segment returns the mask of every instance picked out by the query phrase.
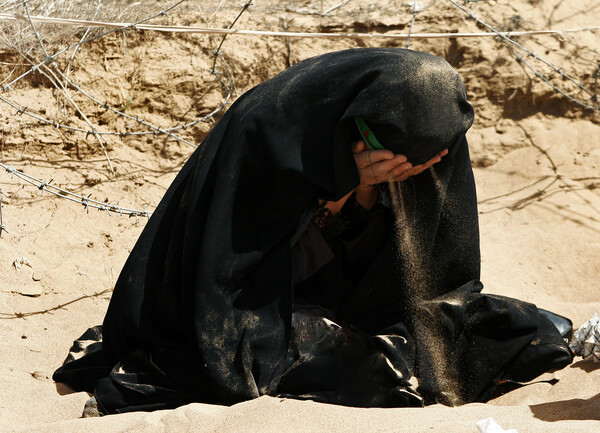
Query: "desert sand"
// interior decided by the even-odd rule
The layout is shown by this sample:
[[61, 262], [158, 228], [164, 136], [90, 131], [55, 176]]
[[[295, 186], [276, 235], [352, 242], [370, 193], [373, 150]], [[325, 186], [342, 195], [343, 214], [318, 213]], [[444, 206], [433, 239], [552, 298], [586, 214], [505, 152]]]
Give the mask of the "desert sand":
[[[129, 431], [266, 432], [477, 432], [476, 421], [492, 416], [503, 428], [523, 432], [600, 432], [600, 363], [577, 358], [571, 366], [482, 403], [452, 408], [436, 405], [420, 409], [361, 409], [266, 397], [229, 407], [193, 403], [175, 410], [80, 419], [87, 393], [75, 393], [51, 380], [52, 372], [62, 363], [72, 342], [88, 328], [102, 322], [117, 276], [147, 219], [91, 209], [45, 192], [5, 172], [0, 173], [2, 223], [7, 228], [0, 236], [0, 431], [64, 432]], [[446, 58], [462, 74], [477, 116], [468, 136], [478, 189], [482, 259], [482, 279], [486, 291], [522, 299], [570, 318], [577, 328], [600, 309], [600, 113], [572, 103], [515, 59], [515, 49], [499, 38], [411, 39], [410, 48], [428, 51]], [[165, 134], [107, 136], [104, 143], [115, 173], [110, 171], [106, 156], [93, 136], [48, 126], [0, 101], [0, 163], [80, 195], [127, 208], [152, 210], [193, 148]], [[69, 66], [71, 80], [118, 110], [163, 128], [192, 121], [218, 107], [228, 94], [209, 72], [220, 36], [132, 31], [116, 33], [82, 45]], [[257, 3], [240, 17], [235, 28], [279, 31], [408, 33], [413, 15], [406, 2], [348, 2], [324, 15], [320, 14], [339, 2], [289, 1]], [[405, 39], [310, 39], [236, 35], [225, 39], [216, 69], [231, 91], [231, 101], [248, 89], [302, 59], [328, 51], [359, 46], [404, 46]], [[520, 0], [470, 3], [465, 7], [500, 31], [563, 29], [600, 25], [600, 0]], [[600, 30], [553, 35], [520, 36], [514, 38], [597, 95], [600, 90]], [[51, 80], [38, 73], [29, 75], [0, 93], [27, 110], [65, 125], [89, 127]], [[240, 11], [238, 3], [194, 2], [184, 4], [152, 23], [218, 27], [227, 27]], [[429, 1], [416, 16], [412, 32], [479, 32], [487, 30], [447, 1]], [[98, 131], [148, 131], [143, 125], [108, 111], [72, 89], [74, 101]], [[15, 46], [0, 46], [2, 86], [30, 68]], [[571, 97], [591, 104], [592, 98], [552, 69], [521, 53], [528, 63]], [[50, 51], [77, 41], [83, 34], [81, 29], [60, 30], [49, 24], [37, 28]], [[220, 114], [176, 133], [185, 140], [198, 145]], [[143, 18], [161, 10], [161, 2], [133, 3], [121, 20]], [[41, 52], [36, 39], [20, 40], [6, 22], [0, 21], [3, 31], [38, 60]], [[51, 16], [92, 18], [95, 8], [75, 8], [50, 11]], [[101, 8], [97, 18], [116, 21], [119, 15]], [[1, 12], [24, 13], [10, 6], [21, 2], [7, 2]], [[31, 15], [45, 12], [30, 1]], [[105, 7], [117, 8], [132, 2], [112, 2]], [[57, 62], [63, 71], [70, 56]]]

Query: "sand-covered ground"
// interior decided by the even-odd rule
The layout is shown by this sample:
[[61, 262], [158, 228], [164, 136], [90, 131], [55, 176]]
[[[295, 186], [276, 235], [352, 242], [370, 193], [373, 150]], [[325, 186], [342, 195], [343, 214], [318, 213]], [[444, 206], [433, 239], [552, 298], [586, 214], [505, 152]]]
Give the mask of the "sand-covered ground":
[[[532, 384], [495, 397], [489, 403], [450, 408], [437, 405], [421, 409], [359, 409], [266, 397], [229, 407], [194, 404], [171, 411], [79, 419], [88, 394], [72, 392], [51, 380], [52, 373], [62, 362], [73, 340], [89, 327], [101, 323], [118, 274], [146, 220], [95, 209], [46, 193], [3, 170], [0, 174], [2, 224], [7, 228], [0, 236], [0, 431], [98, 431], [297, 432], [302, 431], [477, 432], [476, 421], [492, 416], [501, 426], [523, 432], [600, 432], [600, 363], [579, 360], [564, 370], [543, 376]], [[511, 38], [562, 71], [566, 76], [498, 37], [411, 38], [409, 47], [443, 56], [461, 72], [476, 111], [476, 121], [468, 135], [479, 194], [483, 281], [486, 291], [524, 299], [568, 317], [578, 326], [600, 310], [600, 112], [578, 106], [555, 89], [589, 105], [598, 104], [600, 89], [600, 30]], [[44, 66], [0, 91], [0, 95], [28, 113], [0, 100], [0, 163], [79, 195], [121, 207], [151, 211], [193, 148], [185, 142], [198, 144], [220, 115], [169, 134], [131, 134], [152, 130], [135, 119], [163, 128], [178, 126], [208, 114], [231, 94], [230, 100], [297, 61], [327, 51], [362, 46], [405, 46], [405, 39], [321, 39], [228, 35], [214, 68], [225, 87], [211, 73], [220, 36], [130, 30], [105, 36], [55, 58], [66, 78], [51, 74]], [[413, 15], [408, 1], [347, 2], [323, 15], [339, 1], [257, 1], [239, 19], [234, 28], [272, 31], [399, 34], [409, 32]], [[502, 0], [495, 2], [472, 2], [463, 7], [500, 31], [563, 29], [600, 25], [600, 0]], [[6, 21], [0, 21], [4, 45], [0, 45], [0, 88], [44, 59], [36, 36]], [[488, 31], [447, 0], [418, 2], [412, 33]], [[238, 3], [189, 1], [151, 23], [219, 27], [227, 27], [241, 10]], [[161, 2], [113, 2], [102, 3], [95, 18], [107, 21], [134, 20], [153, 15], [166, 6]], [[46, 49], [52, 53], [84, 36], [85, 28], [37, 26]], [[32, 15], [93, 18], [97, 4], [72, 2], [69, 8], [40, 7], [61, 2], [29, 2]], [[116, 132], [99, 141], [92, 135], [44, 124], [27, 113], [70, 127]], [[21, 1], [0, 3], [0, 12], [24, 14]], [[96, 104], [68, 83], [68, 79], [102, 103]], [[536, 72], [553, 83], [555, 88], [535, 76]]]

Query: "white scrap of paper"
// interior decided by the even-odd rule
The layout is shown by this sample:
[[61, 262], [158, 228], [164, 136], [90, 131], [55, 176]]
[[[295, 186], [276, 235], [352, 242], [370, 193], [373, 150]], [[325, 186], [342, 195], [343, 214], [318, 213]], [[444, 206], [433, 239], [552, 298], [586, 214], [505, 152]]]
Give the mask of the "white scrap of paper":
[[514, 429], [504, 430], [501, 426], [496, 423], [492, 418], [489, 418], [478, 421], [476, 424], [478, 428], [480, 433], [519, 433]]
[[576, 356], [580, 356], [584, 358], [593, 357], [595, 362], [600, 362], [600, 317], [598, 313], [594, 313], [594, 316], [586, 322], [576, 331], [575, 331], [573, 340], [570, 344], [570, 347]]
[[30, 266], [28, 267], [33, 268], [33, 266], [31, 262], [25, 257], [23, 255], [23, 257], [15, 259], [12, 264], [12, 265], [15, 270], [19, 270], [23, 265]]

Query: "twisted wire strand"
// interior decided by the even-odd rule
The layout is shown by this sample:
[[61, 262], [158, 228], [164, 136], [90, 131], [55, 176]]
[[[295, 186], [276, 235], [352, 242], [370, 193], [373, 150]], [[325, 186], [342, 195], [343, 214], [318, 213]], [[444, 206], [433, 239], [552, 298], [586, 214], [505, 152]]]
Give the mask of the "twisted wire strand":
[[[11, 177], [16, 177], [34, 186], [43, 193], [44, 191], [54, 195], [83, 205], [89, 214], [89, 208], [94, 208], [102, 211], [106, 211], [109, 215], [113, 212], [118, 214], [136, 218], [136, 223], [138, 217], [144, 217], [149, 218], [153, 213], [145, 209], [141, 210], [123, 207], [118, 204], [111, 204], [98, 201], [91, 198], [92, 193], [87, 196], [79, 195], [57, 186], [51, 183], [53, 179], [47, 182], [25, 173], [10, 166], [0, 163], [0, 168], [4, 169]], [[0, 225], [2, 225], [1, 216], [1, 197], [0, 200]], [[2, 230], [7, 231], [4, 226]]]
[[[380, 33], [362, 33], [358, 32], [342, 33], [296, 32], [237, 29], [187, 26], [142, 24], [138, 23], [121, 23], [36, 16], [32, 16], [32, 21], [50, 24], [97, 27], [111, 27], [115, 29], [102, 35], [117, 31], [130, 29], [158, 31], [163, 32], [210, 34], [279, 37], [336, 39], [339, 38], [354, 38], [367, 39], [371, 38], [382, 39], [401, 39], [412, 38], [419, 39], [454, 38], [472, 38], [506, 36], [557, 35], [590, 31], [600, 31], [600, 26], [592, 26], [563, 29], [552, 29], [521, 31], [513, 31], [501, 32], [489, 27], [490, 32], [430, 32], [405, 34], [399, 33], [388, 34]], [[0, 13], [0, 20], [7, 20], [12, 21], [25, 19], [21, 14]], [[56, 54], [58, 55], [92, 39], [86, 40], [73, 45]]]
[[[133, 29], [137, 26], [147, 22], [160, 16], [165, 16], [172, 10], [184, 2], [186, 0], [181, 0], [156, 14], [132, 23], [124, 23], [121, 25], [114, 25], [112, 29], [98, 34], [87, 39], [82, 38], [79, 42], [72, 44], [50, 56], [46, 54], [46, 58], [31, 69], [27, 71], [7, 85], [2, 87], [2, 91], [32, 72], [34, 72], [44, 64], [48, 64], [53, 62], [55, 58], [71, 50], [78, 48], [85, 43], [91, 42], [113, 33], [129, 29]], [[48, 20], [56, 20], [56, 18], [33, 16], [26, 17], [20, 14], [0, 13], [0, 20], [23, 20], [32, 24], [33, 22], [48, 23]], [[86, 20], [80, 20], [83, 22], [76, 25], [85, 25]], [[97, 27], [92, 24], [87, 27]]]
[[[44, 61], [36, 63], [25, 53], [20, 54], [32, 65], [30, 69], [12, 81], [0, 88], [0, 93], [11, 90], [11, 86], [33, 72], [44, 74], [57, 89], [62, 90], [63, 94], [71, 101], [77, 111], [85, 118], [85, 116], [71, 98], [67, 88], [70, 87], [96, 104], [150, 129], [150, 131], [120, 132], [97, 131], [91, 123], [87, 122], [91, 129], [86, 129], [65, 125], [42, 116], [14, 102], [0, 94], [0, 100], [17, 110], [17, 114], [25, 114], [41, 122], [59, 128], [93, 135], [97, 137], [108, 135], [128, 136], [132, 135], [163, 134], [196, 148], [198, 146], [172, 133], [195, 125], [200, 122], [209, 120], [226, 107], [232, 96], [230, 86], [224, 81], [216, 69], [217, 57], [226, 65], [226, 61], [218, 49], [214, 52], [214, 61], [210, 72], [226, 93], [224, 100], [209, 113], [190, 122], [168, 128], [161, 128], [137, 117], [132, 116], [114, 108], [107, 103], [103, 103], [75, 83], [58, 66], [55, 61], [56, 57], [79, 47], [84, 43], [92, 41], [117, 31], [135, 27], [135, 22], [100, 34], [85, 40], [86, 32], [79, 42], [59, 51], [53, 55], [49, 55], [34, 25], [35, 18], [30, 15], [26, 0], [22, 0], [27, 17], [21, 17], [29, 22], [44, 53], [45, 57]], [[149, 218], [152, 213], [144, 208], [143, 210], [121, 207], [118, 202], [114, 204], [97, 201], [91, 198], [92, 194], [86, 196], [77, 194], [52, 184], [53, 179], [47, 182], [0, 162], [0, 167], [13, 178], [15, 177], [38, 188], [43, 196], [44, 191], [54, 195], [82, 205], [89, 214], [89, 208], [95, 208], [108, 214], [115, 213], [135, 218], [137, 224], [139, 216]], [[6, 195], [0, 189], [0, 238], [3, 232], [9, 233], [3, 221], [2, 194]], [[167, 11], [171, 10], [185, 0], [183, 0], [153, 16], [137, 22], [142, 23], [158, 16], [165, 15]], [[241, 15], [250, 5], [250, 0], [243, 8], [231, 26], [238, 20]], [[222, 46], [223, 39], [218, 47]]]
[[[43, 49], [46, 56], [44, 61], [35, 64], [27, 71], [0, 88], [1, 93], [7, 91], [17, 82], [33, 72], [40, 71], [44, 66], [52, 65], [54, 71], [60, 75], [70, 86], [95, 103], [109, 111], [147, 127], [150, 131], [138, 131], [134, 132], [122, 131], [113, 132], [79, 128], [66, 125], [48, 119], [33, 113], [25, 107], [19, 105], [0, 95], [0, 100], [15, 108], [19, 114], [25, 114], [42, 122], [60, 128], [96, 136], [110, 135], [119, 136], [158, 134], [165, 134], [194, 148], [198, 146], [175, 134], [174, 131], [184, 130], [197, 124], [210, 119], [226, 107], [232, 96], [231, 90], [215, 71], [217, 55], [216, 53], [211, 72], [226, 92], [226, 96], [219, 106], [209, 113], [183, 125], [179, 125], [168, 128], [161, 128], [137, 117], [132, 116], [98, 100], [72, 81], [59, 69], [54, 60], [58, 56], [74, 48], [78, 48], [82, 44], [114, 32], [136, 26], [138, 23], [142, 23], [165, 14], [183, 2], [181, 1], [151, 17], [140, 20], [135, 23], [126, 24], [110, 31], [105, 32], [91, 38], [83, 39], [51, 56]], [[0, 14], [1, 15], [14, 15], [29, 22], [43, 47], [43, 43], [33, 24], [36, 19], [30, 15], [26, 8], [27, 18], [16, 14]], [[26, 0], [23, 1], [26, 6]]]
[[[39, 121], [57, 128], [83, 133], [87, 135], [92, 134], [123, 137], [128, 136], [155, 135], [166, 134], [193, 147], [197, 147], [196, 145], [185, 140], [178, 136], [171, 134], [173, 131], [184, 130], [195, 125], [200, 122], [209, 120], [226, 107], [229, 102], [232, 95], [229, 91], [227, 96], [218, 107], [214, 109], [209, 113], [188, 123], [168, 128], [162, 128], [155, 126], [136, 117], [129, 116], [130, 119], [146, 126], [152, 130], [150, 131], [92, 131], [87, 129], [70, 126], [51, 120], [33, 112], [26, 107], [20, 105], [0, 95], [0, 100], [14, 108], [19, 115], [25, 114]], [[103, 107], [109, 106], [96, 100]]]
[[[580, 90], [589, 95], [592, 100], [597, 99], [597, 96], [585, 88], [582, 83], [578, 81], [551, 63], [512, 39], [508, 36], [516, 36], [520, 32], [500, 32], [481, 20], [470, 11], [459, 4], [454, 0], [447, 0], [463, 12], [468, 15], [476, 22], [492, 32], [511, 45], [524, 52], [529, 56], [541, 62], [559, 74], [563, 78], [575, 84]], [[594, 106], [569, 95], [536, 70], [517, 55], [516, 57], [517, 61], [523, 64], [531, 70], [536, 76], [549, 85], [557, 92], [566, 97], [571, 101], [587, 109], [594, 110], [600, 110], [600, 105]]]

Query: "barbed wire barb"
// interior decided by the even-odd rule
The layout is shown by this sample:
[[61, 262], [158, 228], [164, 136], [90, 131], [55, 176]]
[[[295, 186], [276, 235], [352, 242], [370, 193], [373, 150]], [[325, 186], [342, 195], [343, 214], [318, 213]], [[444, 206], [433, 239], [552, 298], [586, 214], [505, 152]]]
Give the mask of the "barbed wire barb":
[[13, 179], [16, 171], [12, 166], [7, 166], [3, 164], [2, 163], [3, 168], [11, 175], [11, 179]]
[[2, 237], [2, 233], [5, 232], [8, 234], [9, 233], [6, 226], [4, 225], [3, 220], [3, 206], [2, 195], [4, 194], [2, 190], [0, 188], [0, 238]]
[[53, 178], [49, 181], [47, 182], [43, 182], [38, 186], [38, 190], [39, 188], [41, 192], [40, 195], [43, 196], [43, 193], [47, 185], [50, 185], [51, 183], [54, 179]]
[[49, 56], [47, 51], [41, 38], [31, 18], [31, 16], [29, 12], [28, 4], [28, 0], [23, 0], [22, 3], [23, 3], [26, 14], [31, 27], [38, 41], [40, 46], [46, 57], [45, 62], [46, 62]]
[[[236, 17], [231, 23], [228, 27], [228, 29], [232, 29], [243, 13], [251, 6], [252, 2], [252, 0], [248, 0], [242, 7], [242, 8]], [[227, 34], [225, 34], [222, 38], [220, 43], [216, 50], [215, 49], [215, 54], [212, 65], [211, 72], [215, 72], [216, 63], [217, 59], [218, 56], [221, 55], [221, 48], [227, 36]]]
[[410, 45], [410, 38], [416, 18], [416, 17], [418, 13], [421, 9], [417, 9], [417, 0], [413, 0], [412, 9], [412, 18], [408, 34], [404, 48], [408, 49]]

